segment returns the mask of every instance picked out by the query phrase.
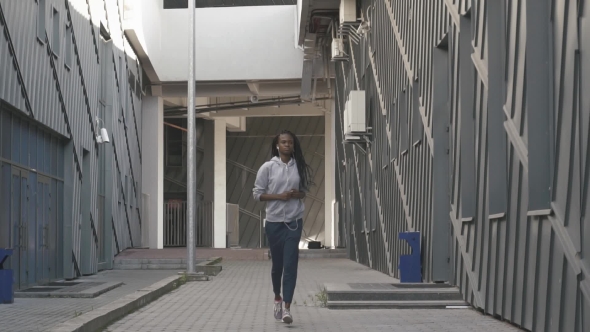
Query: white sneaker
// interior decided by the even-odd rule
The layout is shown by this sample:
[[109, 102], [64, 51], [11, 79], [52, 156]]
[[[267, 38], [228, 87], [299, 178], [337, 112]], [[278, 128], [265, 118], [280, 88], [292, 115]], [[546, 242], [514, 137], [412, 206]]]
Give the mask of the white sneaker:
[[293, 318], [291, 314], [290, 313], [290, 309], [285, 308], [283, 311], [282, 316], [282, 321], [287, 324], [291, 324], [293, 322]]
[[282, 301], [275, 301], [273, 310], [274, 312], [274, 317], [275, 319], [280, 321], [281, 320], [283, 316]]

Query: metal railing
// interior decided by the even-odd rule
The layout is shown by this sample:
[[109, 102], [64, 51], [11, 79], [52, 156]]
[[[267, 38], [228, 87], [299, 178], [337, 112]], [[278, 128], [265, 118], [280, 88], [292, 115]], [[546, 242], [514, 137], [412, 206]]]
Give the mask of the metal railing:
[[[181, 247], [187, 245], [187, 201], [169, 201], [164, 204], [164, 247]], [[201, 201], [197, 203], [195, 232], [196, 240], [196, 246], [201, 247], [211, 247], [213, 243], [213, 202]]]

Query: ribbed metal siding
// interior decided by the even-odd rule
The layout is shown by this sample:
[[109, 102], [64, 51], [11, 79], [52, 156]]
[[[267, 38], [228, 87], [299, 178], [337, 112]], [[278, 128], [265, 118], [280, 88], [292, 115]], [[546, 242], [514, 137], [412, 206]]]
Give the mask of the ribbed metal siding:
[[[26, 91], [29, 98], [32, 114], [35, 118], [59, 133], [65, 136], [67, 133], [55, 87], [55, 83], [47, 54], [47, 47], [37, 41], [36, 32], [36, 22], [37, 4], [33, 1], [5, 1], [1, 1], [3, 14], [6, 24], [5, 28], [9, 33], [13, 50]], [[8, 65], [9, 61], [15, 63], [14, 59], [8, 59], [2, 62], [3, 80], [6, 89], [11, 89], [12, 93], [5, 94], [5, 100], [21, 110], [27, 112], [26, 104], [21, 93], [16, 74], [17, 70], [13, 65]], [[2, 49], [8, 51], [8, 42], [5, 34]], [[47, 10], [46, 24], [50, 22], [49, 10]], [[51, 8], [49, 1], [46, 8]]]
[[[433, 145], [448, 143], [435, 141], [432, 135], [433, 85], [433, 49], [438, 45], [448, 58], [448, 104], [449, 203], [451, 235], [450, 261], [451, 269], [450, 282], [459, 286], [466, 300], [485, 311], [530, 330], [588, 331], [590, 312], [589, 249], [590, 232], [584, 217], [588, 208], [588, 130], [590, 97], [582, 95], [585, 74], [583, 70], [586, 30], [580, 29], [590, 9], [570, 1], [545, 1], [530, 10], [531, 1], [399, 1], [376, 0], [362, 2], [364, 14], [370, 5], [371, 29], [367, 40], [353, 46], [349, 63], [337, 63], [336, 81], [337, 125], [341, 125], [342, 106], [348, 91], [359, 87], [367, 91], [367, 106], [372, 117], [373, 139], [366, 155], [356, 146], [337, 144], [337, 193], [341, 220], [347, 227], [351, 258], [397, 277], [398, 257], [408, 249], [397, 241], [398, 232], [415, 228], [423, 233], [423, 273], [425, 282], [432, 278], [432, 229]], [[545, 133], [537, 108], [534, 120], [527, 112], [528, 99], [539, 97], [525, 69], [525, 63], [540, 40], [529, 41], [527, 50], [527, 39], [551, 28], [553, 35], [547, 57], [552, 60], [550, 101], [549, 138], [553, 140], [546, 150], [529, 153], [530, 131]], [[530, 209], [530, 188], [550, 179], [531, 177], [529, 170], [550, 163], [551, 200], [545, 210]], [[378, 215], [373, 215], [371, 203], [358, 198], [371, 193], [371, 186], [364, 182], [374, 182], [376, 190], [373, 199], [378, 207]], [[552, 14], [543, 21], [543, 5]], [[343, 139], [341, 127], [337, 129], [337, 143]], [[384, 230], [378, 242], [379, 225]], [[367, 164], [371, 165], [371, 174], [366, 174]], [[531, 10], [536, 17], [527, 17]]]
[[[377, 1], [374, 10], [365, 3], [363, 7], [373, 19], [373, 30], [368, 39], [358, 45], [352, 44], [351, 59], [348, 64], [338, 64], [346, 78], [346, 83], [337, 80], [337, 87], [344, 94], [338, 97], [343, 101], [337, 106], [342, 112], [344, 98], [351, 89], [364, 89], [367, 93], [367, 106], [371, 114], [369, 126], [373, 127], [374, 140], [365, 153], [354, 145], [344, 150], [353, 152], [357, 165], [357, 182], [364, 183], [368, 180], [375, 185], [362, 185], [360, 191], [351, 193], [349, 199], [353, 200], [362, 197], [365, 204], [357, 208], [367, 209], [362, 227], [355, 234], [359, 251], [366, 245], [359, 241], [359, 234], [365, 234], [367, 253], [373, 245], [375, 259], [367, 258], [364, 262], [374, 264], [376, 269], [398, 276], [397, 266], [400, 253], [406, 253], [410, 250], [405, 243], [398, 241], [397, 234], [403, 230], [420, 230], [423, 235], [423, 254], [425, 279], [430, 281], [431, 273], [429, 269], [431, 257], [430, 241], [431, 231], [431, 191], [430, 178], [432, 159], [430, 130], [424, 130], [424, 124], [429, 124], [425, 108], [420, 105], [420, 97], [417, 83], [412, 86], [415, 74], [408, 60], [416, 55], [390, 52], [395, 45], [391, 42], [408, 31], [398, 31], [392, 24], [393, 16], [388, 11], [389, 3]], [[378, 211], [373, 213], [373, 203]], [[417, 14], [422, 12], [414, 8]], [[392, 91], [385, 94], [380, 91]], [[360, 254], [361, 260], [366, 255]]]
[[[12, 64], [17, 63], [35, 120], [72, 140], [74, 149], [66, 152], [75, 154], [73, 169], [76, 174], [67, 175], [75, 177], [73, 189], [74, 202], [72, 211], [73, 223], [72, 245], [74, 258], [79, 268], [81, 245], [90, 245], [91, 272], [97, 272], [97, 237], [96, 232], [98, 177], [98, 148], [95, 138], [98, 131], [95, 120], [100, 108], [98, 102], [100, 87], [100, 61], [112, 61], [112, 59], [100, 59], [98, 51], [100, 40], [98, 28], [91, 23], [91, 18], [96, 22], [105, 21], [108, 26], [115, 44], [121, 46], [113, 52], [124, 56], [123, 49], [124, 43], [118, 2], [108, 1], [92, 8], [102, 8], [91, 13], [87, 2], [83, 0], [62, 1], [46, 0], [46, 26], [47, 36], [41, 44], [37, 39], [37, 20], [38, 4], [34, 1], [14, 1], [2, 0], [0, 4], [5, 21], [3, 45], [0, 49], [0, 70], [2, 74], [1, 98], [23, 111], [27, 112], [27, 106], [18, 83], [18, 72]], [[140, 115], [137, 110], [135, 115], [124, 121], [128, 130], [126, 139], [124, 131], [115, 130], [109, 134], [117, 152], [113, 167], [129, 178], [140, 187], [141, 162], [139, 156], [139, 135], [136, 123], [141, 123]], [[120, 211], [113, 216], [116, 228], [124, 228], [116, 234], [120, 249], [131, 246], [131, 237], [137, 244], [140, 238], [139, 214], [136, 207], [139, 203], [134, 203], [133, 209], [121, 211], [113, 207], [113, 211]], [[90, 220], [92, 231], [91, 238], [83, 239], [80, 225], [82, 221], [80, 213], [81, 181], [91, 180], [91, 213]], [[47, 41], [53, 38], [53, 27], [52, 18], [53, 8], [59, 12], [60, 46], [57, 57], [49, 56], [53, 43]], [[72, 25], [73, 43], [72, 68], [65, 67], [65, 30], [70, 21]], [[112, 67], [119, 79], [112, 84], [119, 86], [119, 91], [128, 95], [132, 94], [127, 81], [127, 70], [118, 67], [113, 63]], [[128, 103], [113, 103], [115, 110], [141, 109], [141, 102], [135, 95], [127, 97]], [[90, 174], [83, 174], [81, 168], [83, 149], [89, 151], [90, 165]], [[126, 199], [138, 202], [139, 189], [128, 191]], [[132, 63], [135, 77], [139, 77], [137, 65]], [[9, 48], [14, 48], [14, 54], [9, 53]], [[104, 8], [111, 15], [107, 18]], [[114, 202], [119, 200], [117, 191]]]

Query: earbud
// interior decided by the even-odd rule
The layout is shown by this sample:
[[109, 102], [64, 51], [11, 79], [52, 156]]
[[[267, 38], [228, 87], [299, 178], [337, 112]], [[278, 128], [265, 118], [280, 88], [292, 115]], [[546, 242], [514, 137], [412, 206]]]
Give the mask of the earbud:
[[279, 150], [279, 146], [277, 144], [277, 150]]

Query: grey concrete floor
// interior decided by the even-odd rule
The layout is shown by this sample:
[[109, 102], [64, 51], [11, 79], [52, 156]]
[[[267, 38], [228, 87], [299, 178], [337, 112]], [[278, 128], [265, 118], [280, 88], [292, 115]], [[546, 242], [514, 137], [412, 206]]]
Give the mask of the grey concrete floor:
[[410, 309], [396, 310], [331, 310], [324, 308], [312, 298], [320, 292], [320, 286], [327, 282], [343, 283], [358, 282], [396, 282], [392, 278], [346, 259], [319, 259], [317, 260], [300, 260], [299, 276], [292, 309], [294, 322], [291, 326], [276, 322], [272, 316], [272, 301], [273, 297], [270, 276], [271, 263], [267, 261], [245, 261], [223, 262], [223, 273], [208, 282], [196, 282], [187, 284], [106, 328], [105, 331], [246, 331], [278, 331], [285, 330], [334, 332], [357, 331], [457, 331], [520, 331], [517, 328], [471, 309], [462, 309], [414, 310]]
[[69, 298], [15, 298], [14, 304], [0, 304], [0, 331], [14, 332], [29, 331], [45, 331], [80, 314], [96, 309], [126, 295], [148, 286], [169, 276], [175, 275], [176, 271], [122, 271], [113, 270], [101, 272], [83, 279], [105, 282], [119, 281], [125, 284], [95, 298], [88, 299], [80, 298], [75, 299]]

